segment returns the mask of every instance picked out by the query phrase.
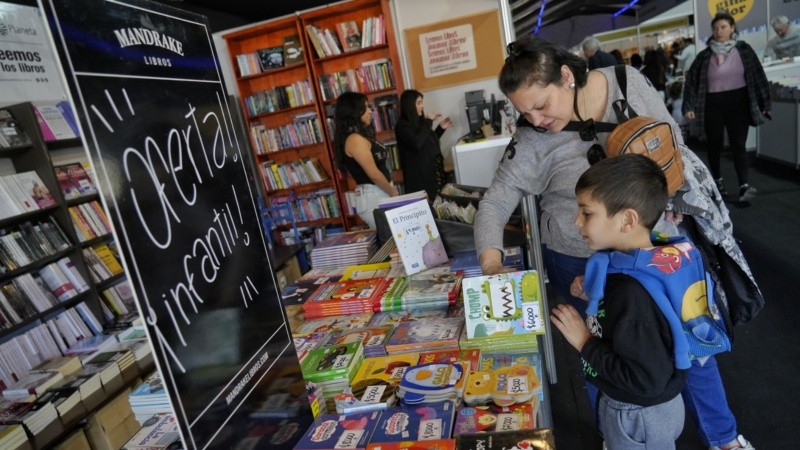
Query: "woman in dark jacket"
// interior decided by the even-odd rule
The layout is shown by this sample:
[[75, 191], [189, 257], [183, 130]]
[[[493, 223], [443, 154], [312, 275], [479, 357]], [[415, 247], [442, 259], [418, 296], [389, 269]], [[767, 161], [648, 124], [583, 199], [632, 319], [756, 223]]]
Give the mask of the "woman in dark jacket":
[[406, 192], [426, 191], [429, 199], [433, 200], [445, 182], [444, 164], [440, 146], [439, 139], [445, 131], [452, 123], [450, 118], [444, 118], [433, 130], [433, 121], [442, 115], [431, 113], [424, 115], [423, 94], [415, 90], [407, 90], [402, 93], [400, 101], [400, 118], [395, 127], [395, 135], [397, 141]]
[[739, 183], [738, 200], [745, 203], [754, 197], [756, 190], [748, 183], [748, 161], [746, 151], [748, 127], [762, 124], [764, 117], [770, 118], [771, 102], [766, 76], [758, 58], [751, 46], [736, 38], [734, 17], [725, 12], [716, 14], [712, 21], [713, 34], [707, 43], [708, 47], [699, 53], [686, 75], [682, 111], [688, 120], [697, 119], [703, 123], [708, 145], [709, 168], [721, 193], [725, 196], [726, 190], [720, 173], [721, 155], [724, 145], [724, 134], [726, 131]]

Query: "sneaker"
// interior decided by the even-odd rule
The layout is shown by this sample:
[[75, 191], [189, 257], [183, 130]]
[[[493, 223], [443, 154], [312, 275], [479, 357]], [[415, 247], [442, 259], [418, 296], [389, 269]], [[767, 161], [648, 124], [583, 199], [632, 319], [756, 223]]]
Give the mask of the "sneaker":
[[[730, 448], [730, 450], [756, 450], [749, 441], [747, 441], [741, 434], [736, 437], [736, 442], [739, 446]], [[724, 447], [715, 446], [711, 446], [708, 450], [722, 450]]]
[[755, 188], [750, 186], [749, 184], [742, 184], [739, 189], [739, 202], [748, 202], [755, 197], [757, 192]]
[[727, 197], [728, 193], [724, 185], [724, 182], [722, 178], [720, 178], [715, 180], [715, 183], [722, 197]]

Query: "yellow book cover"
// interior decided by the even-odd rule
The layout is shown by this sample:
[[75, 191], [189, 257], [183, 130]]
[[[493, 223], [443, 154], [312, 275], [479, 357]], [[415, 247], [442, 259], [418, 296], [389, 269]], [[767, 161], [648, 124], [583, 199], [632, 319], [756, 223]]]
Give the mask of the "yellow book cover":
[[371, 278], [377, 278], [386, 277], [391, 267], [390, 262], [381, 262], [383, 263], [364, 264], [349, 266], [345, 271], [340, 281], [351, 280], [357, 280]]
[[123, 269], [116, 257], [106, 244], [99, 244], [101, 245], [94, 246], [93, 249], [108, 270], [114, 275], [121, 273]]
[[358, 371], [354, 377], [352, 383], [354, 385], [360, 381], [370, 379], [376, 379], [388, 382], [396, 386], [399, 384], [406, 369], [417, 364], [419, 357], [417, 353], [406, 353], [368, 358], [364, 359]]

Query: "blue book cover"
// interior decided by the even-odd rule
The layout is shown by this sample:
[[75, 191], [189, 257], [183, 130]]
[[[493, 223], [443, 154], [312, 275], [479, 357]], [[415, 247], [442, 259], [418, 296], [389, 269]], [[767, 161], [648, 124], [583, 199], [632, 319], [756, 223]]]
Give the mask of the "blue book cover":
[[80, 134], [77, 121], [74, 112], [69, 102], [64, 100], [57, 103], [56, 106], [76, 137], [81, 135]]
[[455, 409], [455, 402], [451, 400], [408, 406], [400, 406], [390, 407], [384, 410], [370, 442], [385, 442], [418, 441], [440, 439], [450, 439], [452, 432]]
[[295, 446], [293, 450], [363, 449], [371, 439], [382, 415], [382, 411], [377, 410], [344, 415], [336, 414], [325, 414], [318, 416]]

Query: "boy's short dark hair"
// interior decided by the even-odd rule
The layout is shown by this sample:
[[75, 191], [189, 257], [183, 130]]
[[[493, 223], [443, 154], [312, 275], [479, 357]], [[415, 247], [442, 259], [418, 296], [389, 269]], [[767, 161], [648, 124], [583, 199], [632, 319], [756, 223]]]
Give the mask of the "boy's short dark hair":
[[580, 176], [575, 188], [576, 195], [586, 192], [590, 193], [591, 197], [604, 205], [609, 217], [627, 208], [634, 209], [639, 215], [644, 226], [652, 230], [662, 215], [668, 203], [667, 182], [661, 168], [652, 160], [643, 155], [633, 154], [625, 154], [620, 156], [604, 159], [596, 163]]

